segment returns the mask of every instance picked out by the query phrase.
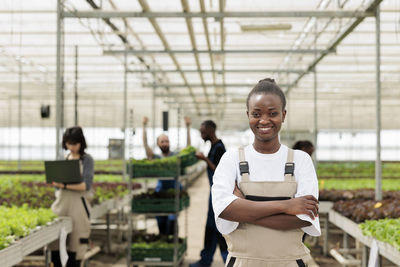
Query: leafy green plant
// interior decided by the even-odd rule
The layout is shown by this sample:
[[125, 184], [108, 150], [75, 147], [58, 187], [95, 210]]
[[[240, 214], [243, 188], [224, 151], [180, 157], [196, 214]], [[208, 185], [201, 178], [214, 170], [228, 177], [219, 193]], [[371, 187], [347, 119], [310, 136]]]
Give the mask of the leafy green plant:
[[6, 248], [8, 246], [15, 240], [26, 236], [34, 229], [38, 226], [44, 225], [54, 220], [57, 216], [49, 209], [30, 209], [26, 204], [21, 207], [10, 207], [0, 206], [0, 249]]
[[[317, 174], [319, 178], [371, 178], [375, 177], [375, 163], [371, 161], [364, 162], [318, 162]], [[400, 162], [383, 162], [382, 169], [382, 174], [384, 178], [396, 178], [400, 177]]]
[[139, 160], [133, 159], [130, 160], [132, 171], [131, 175], [134, 177], [171, 177], [177, 175], [178, 161], [178, 157], [181, 165], [181, 171], [183, 171], [183, 168], [192, 165], [198, 161], [195, 155], [196, 150], [193, 146], [188, 146], [182, 150], [179, 154], [169, 157], [158, 159], [149, 160], [147, 159], [143, 159]]
[[[36, 182], [35, 179], [20, 179], [9, 176], [6, 178], [0, 179], [0, 205], [11, 206], [21, 206], [25, 204], [32, 208], [49, 208], [55, 199], [54, 188], [50, 185], [43, 182]], [[120, 183], [111, 183], [103, 182], [101, 183], [93, 183], [94, 196], [93, 201], [94, 205], [109, 199], [122, 197], [128, 193], [128, 188], [126, 183], [118, 182]], [[135, 183], [131, 186], [134, 190], [140, 188], [140, 184]]]
[[[336, 189], [346, 190], [363, 189], [371, 188], [371, 189], [375, 188], [375, 179], [371, 178], [370, 179], [366, 178], [348, 179], [323, 179], [319, 178], [319, 189], [323, 190]], [[382, 179], [382, 190], [400, 190], [400, 179]]]
[[400, 251], [400, 218], [395, 219], [390, 219], [372, 220], [368, 220], [363, 223], [359, 225], [364, 235], [373, 237], [381, 241], [386, 242], [390, 244]]

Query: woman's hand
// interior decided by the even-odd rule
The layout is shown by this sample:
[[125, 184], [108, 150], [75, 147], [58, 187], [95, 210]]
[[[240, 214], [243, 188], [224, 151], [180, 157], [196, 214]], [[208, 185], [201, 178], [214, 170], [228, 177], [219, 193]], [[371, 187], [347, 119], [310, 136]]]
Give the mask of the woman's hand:
[[235, 188], [233, 192], [234, 195], [240, 198], [245, 199], [245, 197], [241, 190], [238, 188], [237, 183], [235, 184]]
[[313, 219], [318, 216], [318, 201], [314, 196], [310, 195], [306, 195], [306, 196], [299, 197], [284, 201], [285, 205], [285, 213], [291, 215], [295, 215], [304, 214], [308, 215], [312, 219]]

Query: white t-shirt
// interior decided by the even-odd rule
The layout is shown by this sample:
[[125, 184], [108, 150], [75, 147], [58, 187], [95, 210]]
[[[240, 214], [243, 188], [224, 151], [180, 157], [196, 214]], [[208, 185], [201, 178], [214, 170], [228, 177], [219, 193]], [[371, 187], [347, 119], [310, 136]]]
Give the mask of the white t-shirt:
[[[216, 169], [213, 177], [212, 196], [213, 209], [215, 214], [216, 225], [219, 231], [223, 234], [228, 234], [235, 230], [240, 223], [223, 219], [219, 217], [222, 211], [237, 198], [233, 193], [236, 179], [240, 187], [241, 178], [239, 168], [239, 155], [238, 150], [225, 152]], [[249, 177], [250, 181], [283, 181], [285, 164], [287, 160], [288, 147], [282, 144], [276, 153], [270, 154], [263, 154], [256, 151], [252, 145], [249, 145], [244, 148], [245, 153], [245, 157], [249, 164]], [[297, 183], [297, 190], [295, 197], [307, 195], [312, 195], [318, 199], [318, 183], [316, 174], [311, 157], [305, 152], [298, 150], [294, 150], [295, 176]], [[312, 225], [300, 228], [306, 233], [312, 236], [317, 236], [321, 235], [319, 220], [319, 216], [313, 220], [307, 215], [297, 215], [298, 218], [312, 223]]]

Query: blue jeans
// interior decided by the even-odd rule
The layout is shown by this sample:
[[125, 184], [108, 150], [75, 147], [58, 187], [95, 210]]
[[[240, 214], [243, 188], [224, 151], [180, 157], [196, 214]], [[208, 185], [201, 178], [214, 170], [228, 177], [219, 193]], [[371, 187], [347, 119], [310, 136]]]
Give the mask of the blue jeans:
[[[171, 214], [172, 215], [164, 216], [156, 216], [157, 224], [158, 224], [159, 234], [166, 235], [174, 235], [174, 225], [176, 220], [176, 216]], [[156, 192], [165, 191], [172, 188], [175, 188], [175, 181], [173, 180], [159, 180], [155, 189]], [[179, 184], [179, 187], [181, 191], [182, 189], [182, 185]]]
[[225, 264], [228, 253], [226, 241], [219, 231], [218, 231], [215, 223], [214, 214], [212, 206], [211, 194], [210, 192], [209, 199], [209, 203], [207, 219], [205, 232], [204, 247], [200, 254], [201, 258], [200, 263], [203, 265], [211, 265], [216, 249], [218, 243], [220, 250], [222, 258]]
[[159, 234], [166, 235], [174, 235], [175, 216], [174, 215], [170, 215], [168, 216], [156, 216], [157, 224], [158, 224]]

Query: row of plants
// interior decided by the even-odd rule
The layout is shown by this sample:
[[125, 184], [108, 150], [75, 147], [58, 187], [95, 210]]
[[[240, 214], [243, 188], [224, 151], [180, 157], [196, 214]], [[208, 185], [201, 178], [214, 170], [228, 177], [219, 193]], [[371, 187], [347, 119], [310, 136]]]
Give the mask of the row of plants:
[[[133, 261], [173, 261], [174, 249], [174, 236], [172, 235], [167, 236], [165, 235], [145, 234], [143, 233], [138, 234], [137, 233], [132, 236], [131, 255]], [[187, 248], [186, 239], [179, 238], [178, 243], [178, 258], [182, 257], [185, 252]]]
[[361, 223], [367, 220], [376, 220], [388, 218], [400, 218], [400, 199], [385, 199], [380, 201], [370, 200], [354, 200], [338, 201], [333, 204], [333, 209], [341, 214], [346, 217], [357, 223]]
[[[347, 179], [323, 179], [319, 178], [319, 189], [323, 190], [336, 189], [350, 190], [359, 189], [366, 189], [370, 188], [371, 189], [375, 188], [375, 179], [373, 178], [367, 179], [369, 178]], [[382, 179], [382, 190], [400, 190], [400, 179]]]
[[196, 163], [197, 159], [195, 155], [196, 150], [193, 146], [188, 146], [182, 150], [176, 155], [164, 158], [150, 160], [146, 159], [137, 160], [133, 159], [130, 160], [131, 166], [130, 172], [132, 177], [173, 177], [177, 175], [178, 169], [178, 158], [180, 162], [181, 174], [183, 174], [184, 168], [192, 165]]
[[[345, 178], [354, 177], [375, 177], [375, 162], [370, 161], [366, 162], [318, 162], [317, 175], [321, 178], [334, 178], [347, 177]], [[382, 162], [382, 177], [395, 178], [400, 177], [400, 163], [394, 162]]]
[[[0, 205], [11, 206], [21, 206], [25, 204], [32, 208], [49, 208], [55, 199], [54, 188], [49, 184], [42, 182], [29, 181], [7, 180], [0, 180]], [[94, 194], [92, 204], [95, 205], [100, 203], [106, 200], [118, 197], [122, 197], [128, 193], [127, 183], [106, 183], [93, 183], [93, 190]], [[134, 189], [140, 188], [140, 184], [133, 184]]]
[[[375, 190], [373, 189], [367, 189], [345, 190], [341, 190], [332, 189], [328, 190], [320, 190], [319, 193], [319, 200], [322, 201], [328, 201], [351, 200], [356, 199], [365, 200], [371, 200], [375, 199]], [[383, 191], [382, 194], [383, 199], [400, 199], [400, 191], [396, 190], [397, 191]]]
[[[117, 172], [122, 171], [124, 164], [124, 160], [95, 160], [94, 167], [95, 165], [95, 171], [113, 172]], [[34, 160], [30, 161], [21, 161], [21, 171], [44, 171], [44, 161]], [[18, 161], [0, 161], [0, 171], [18, 171]]]
[[42, 209], [44, 208], [34, 209], [28, 208], [28, 205], [24, 205], [21, 207], [6, 207], [0, 205], [0, 250], [5, 248], [9, 246], [12, 242], [28, 235], [39, 226], [43, 226], [52, 221], [57, 217], [50, 209]]
[[400, 251], [400, 218], [395, 219], [388, 219], [372, 220], [368, 220], [358, 226], [361, 228], [363, 235], [370, 236], [376, 239], [390, 244]]
[[[375, 197], [375, 179], [357, 178], [359, 179], [319, 179], [319, 201], [330, 201], [347, 200], [358, 199], [373, 200]], [[400, 199], [400, 179], [382, 179], [383, 199], [395, 198]]]
[[[0, 182], [6, 180], [28, 181], [45, 182], [45, 175], [43, 174], [1, 174], [0, 177]], [[93, 179], [97, 182], [108, 182], [112, 183], [117, 182], [123, 182], [123, 178], [122, 175], [101, 174], [99, 175], [96, 174]]]

